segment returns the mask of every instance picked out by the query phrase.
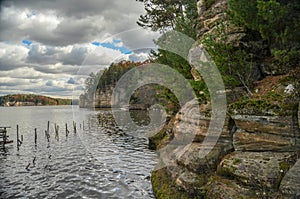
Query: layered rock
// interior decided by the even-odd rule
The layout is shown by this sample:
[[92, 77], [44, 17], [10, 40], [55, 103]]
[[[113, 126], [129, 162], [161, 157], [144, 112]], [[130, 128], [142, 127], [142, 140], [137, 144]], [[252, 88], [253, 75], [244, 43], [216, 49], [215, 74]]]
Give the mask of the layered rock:
[[95, 93], [94, 100], [94, 107], [97, 108], [110, 108], [111, 106], [111, 101], [113, 89], [113, 87], [108, 87], [110, 88], [107, 88], [103, 90], [97, 89]]
[[[189, 117], [184, 116], [182, 112], [178, 113], [172, 123], [173, 125], [172, 134], [178, 145], [171, 147], [163, 158], [169, 158], [169, 161], [161, 170], [156, 170], [152, 180], [157, 183], [157, 177], [160, 173], [160, 180], [164, 179], [165, 184], [161, 188], [153, 184], [155, 193], [165, 193], [161, 195], [155, 195], [159, 198], [167, 198], [171, 196], [166, 193], [176, 192], [177, 198], [260, 198], [296, 198], [300, 191], [299, 180], [299, 159], [296, 165], [295, 163], [300, 154], [299, 145], [295, 144], [295, 139], [298, 139], [298, 125], [290, 121], [289, 118], [295, 121], [294, 117], [277, 118], [271, 117], [234, 115], [226, 118], [225, 125], [216, 144], [211, 148], [209, 153], [202, 159], [200, 154], [203, 149], [203, 141], [207, 134], [210, 121], [209, 113], [210, 105], [200, 107], [200, 114], [193, 114]], [[184, 146], [179, 145], [183, 142], [183, 137], [189, 135], [192, 131], [194, 138], [191, 143]], [[208, 142], [205, 146], [210, 147]], [[169, 139], [169, 144], [172, 143]]]
[[241, 151], [279, 151], [283, 152], [290, 151], [294, 151], [300, 148], [300, 132], [295, 122], [295, 118], [292, 116], [264, 116], [242, 115], [233, 115], [232, 118], [234, 119], [235, 123], [239, 130], [234, 134], [233, 139], [234, 146], [236, 150]]
[[[174, 124], [171, 133], [173, 138], [172, 142], [169, 141], [168, 146], [160, 151], [161, 158], [165, 165], [161, 166], [163, 168], [154, 172], [155, 174], [152, 180], [156, 181], [155, 177], [157, 173], [164, 173], [164, 178], [174, 182], [169, 186], [164, 187], [168, 190], [170, 189], [174, 190], [174, 185], [177, 189], [178, 193], [188, 193], [188, 197], [197, 197], [202, 194], [202, 189], [206, 184], [211, 172], [216, 170], [218, 164], [224, 156], [233, 151], [231, 130], [233, 126], [231, 122], [229, 122], [229, 118], [226, 119], [226, 124], [223, 129], [218, 129], [221, 131], [216, 143], [212, 142], [202, 142], [207, 134], [211, 118], [209, 117], [210, 113], [210, 105], [206, 105], [199, 107], [200, 112], [193, 112], [193, 114], [185, 114], [185, 111], [178, 113], [175, 118], [175, 121], [170, 121]], [[196, 103], [190, 102], [181, 110], [192, 110], [200, 105]], [[210, 151], [205, 157], [201, 157], [200, 153], [206, 150]], [[154, 183], [154, 190], [158, 189], [156, 188]], [[170, 196], [164, 195], [165, 198]], [[157, 198], [164, 198], [161, 196]]]

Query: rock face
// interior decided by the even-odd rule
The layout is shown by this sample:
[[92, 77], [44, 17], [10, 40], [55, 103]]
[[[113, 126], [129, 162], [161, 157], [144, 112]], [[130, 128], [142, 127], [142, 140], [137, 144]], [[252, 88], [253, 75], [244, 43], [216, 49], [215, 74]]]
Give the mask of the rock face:
[[[126, 104], [125, 107], [128, 107], [133, 110], [144, 110], [148, 108], [152, 105], [156, 103], [157, 103], [156, 94], [154, 87], [150, 85], [146, 85], [146, 86], [140, 88], [136, 90], [136, 91], [132, 96], [131, 101], [130, 99], [130, 104]], [[100, 89], [96, 89], [94, 96], [95, 97], [90, 97], [93, 99], [87, 99], [83, 96], [80, 97], [79, 104], [80, 107], [93, 108], [111, 108], [112, 106], [112, 96], [114, 89], [114, 85], [113, 85]], [[124, 99], [126, 94], [126, 90], [122, 91], [117, 94], [116, 95], [117, 99], [115, 100], [117, 101], [120, 99]], [[119, 108], [121, 107], [116, 107]]]
[[[182, 137], [192, 132], [194, 136], [193, 141], [185, 146], [174, 146], [168, 153], [170, 160], [169, 164], [162, 168], [163, 172], [160, 170], [155, 171], [152, 179], [154, 188], [157, 198], [170, 198], [170, 193], [176, 193], [177, 198], [267, 198], [296, 198], [299, 194], [299, 174], [300, 162], [296, 160], [300, 156], [299, 137], [299, 130], [298, 125], [290, 121], [297, 121], [296, 116], [284, 117], [237, 115], [227, 116], [225, 125], [217, 142], [205, 158], [201, 158], [199, 154], [203, 148], [203, 141], [207, 133], [210, 121], [209, 113], [210, 105], [203, 106], [202, 104], [199, 114], [194, 114], [189, 117], [185, 117], [181, 112], [177, 114], [174, 121], [172, 121], [173, 127], [169, 132], [170, 137], [176, 140], [182, 141]], [[165, 182], [163, 186], [157, 187], [158, 179], [158, 174], [160, 180]], [[196, 106], [191, 103], [190, 106]]]
[[97, 108], [110, 108], [111, 106], [111, 101], [113, 89], [113, 87], [108, 87], [110, 88], [107, 88], [103, 90], [101, 90], [97, 89], [95, 94], [94, 101], [94, 107]]
[[[155, 146], [163, 147], [170, 144], [172, 145], [161, 157], [166, 164], [161, 169], [154, 171], [152, 176], [153, 188], [157, 198], [170, 198], [170, 193], [174, 193], [179, 198], [267, 198], [286, 198], [297, 197], [299, 179], [298, 175], [299, 169], [299, 159], [296, 165], [295, 163], [300, 154], [298, 119], [296, 114], [289, 116], [275, 116], [235, 115], [227, 116], [223, 129], [219, 129], [221, 133], [216, 143], [209, 143], [203, 144], [207, 134], [211, 120], [210, 112], [211, 108], [209, 104], [200, 106], [192, 102], [185, 105], [182, 110], [192, 110], [199, 106], [199, 111], [192, 114], [185, 114], [186, 111], [179, 112], [164, 129], [163, 134], [168, 139], [163, 139], [163, 143], [161, 146], [159, 138], [162, 134], [158, 134], [155, 141]], [[204, 158], [200, 156], [201, 150], [205, 149], [211, 147], [209, 152]], [[185, 139], [189, 136], [193, 137], [187, 143]], [[176, 142], [172, 144], [172, 139]]]
[[287, 198], [300, 198], [300, 159], [299, 159], [295, 165], [287, 172], [282, 181], [280, 186], [280, 190], [286, 197]]
[[[209, 142], [204, 145], [202, 142], [205, 137], [209, 126], [210, 120], [208, 116], [210, 113], [210, 105], [200, 106], [200, 112], [190, 115], [185, 115], [181, 112], [176, 115], [175, 121], [170, 121], [174, 124], [171, 132], [173, 139], [177, 141], [171, 145], [171, 151], [168, 151], [166, 156], [163, 156], [164, 161], [169, 163], [161, 170], [155, 171], [152, 177], [155, 182], [157, 181], [157, 173], [163, 173], [164, 176], [160, 176], [160, 178], [169, 179], [166, 181], [171, 181], [172, 183], [164, 186], [164, 191], [156, 189], [157, 183], [153, 183], [154, 191], [157, 190], [156, 196], [159, 198], [168, 198], [172, 196], [165, 195], [171, 191], [179, 191], [175, 194], [180, 194], [179, 198], [183, 198], [182, 193], [188, 193], [187, 198], [199, 197], [202, 193], [202, 189], [206, 184], [211, 172], [215, 171], [219, 162], [220, 162], [222, 158], [233, 150], [232, 141], [232, 136], [230, 130], [233, 126], [227, 117], [226, 124], [222, 130], [221, 128], [221, 134], [218, 141], [215, 145]], [[199, 154], [206, 146], [210, 151], [205, 158], [201, 158]], [[192, 109], [199, 105], [192, 103], [187, 103], [187, 109]], [[186, 144], [184, 138], [192, 133], [192, 139], [187, 140], [191, 143]]]

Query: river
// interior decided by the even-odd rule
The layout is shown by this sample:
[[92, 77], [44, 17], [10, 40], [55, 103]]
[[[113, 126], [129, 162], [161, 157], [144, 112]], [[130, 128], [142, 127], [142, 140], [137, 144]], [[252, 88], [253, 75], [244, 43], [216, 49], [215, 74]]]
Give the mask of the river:
[[[154, 198], [150, 181], [150, 173], [157, 161], [157, 154], [147, 148], [148, 141], [147, 135], [143, 130], [131, 131], [124, 126], [117, 126], [114, 121], [110, 110], [96, 110], [81, 109], [76, 106], [44, 106], [42, 107], [0, 107], [0, 126], [11, 126], [7, 133], [15, 143], [6, 145], [6, 150], [0, 149], [0, 198], [126, 198]], [[19, 124], [19, 134], [23, 136], [23, 142], [18, 151], [16, 144], [16, 124]], [[47, 121], [50, 121], [50, 138], [49, 143], [44, 135], [47, 127]], [[54, 124], [59, 125], [59, 137], [55, 137]], [[144, 122], [146, 117], [136, 114], [137, 121]], [[77, 133], [73, 133], [72, 121], [76, 121]], [[37, 145], [34, 144], [34, 131], [37, 127]], [[66, 122], [70, 133], [66, 137], [65, 124]]]

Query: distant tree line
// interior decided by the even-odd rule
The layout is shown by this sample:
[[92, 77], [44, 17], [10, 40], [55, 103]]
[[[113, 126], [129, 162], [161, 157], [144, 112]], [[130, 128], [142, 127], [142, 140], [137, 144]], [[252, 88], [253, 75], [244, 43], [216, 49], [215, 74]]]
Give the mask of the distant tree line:
[[14, 94], [12, 95], [0, 96], [0, 105], [4, 106], [3, 105], [8, 102], [10, 103], [23, 102], [30, 103], [36, 105], [72, 105], [72, 101], [71, 99], [53, 98], [45, 96], [30, 94]]

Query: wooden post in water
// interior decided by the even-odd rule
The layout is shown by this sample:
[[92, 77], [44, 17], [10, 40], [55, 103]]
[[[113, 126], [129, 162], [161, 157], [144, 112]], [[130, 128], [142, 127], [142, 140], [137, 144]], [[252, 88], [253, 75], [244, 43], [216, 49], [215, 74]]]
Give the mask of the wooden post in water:
[[69, 131], [67, 126], [67, 122], [65, 125], [66, 129], [66, 137], [68, 137]]
[[35, 146], [37, 146], [37, 128], [35, 128], [35, 137], [34, 138]]
[[23, 142], [23, 135], [21, 133], [21, 142]]
[[17, 124], [17, 151], [19, 151], [19, 145], [20, 147], [19, 140], [19, 126]]
[[50, 139], [50, 136], [45, 129], [45, 133], [48, 143], [50, 142], [49, 137]]
[[74, 120], [73, 123], [73, 129], [75, 135], [77, 133], [76, 124]]
[[6, 128], [7, 127], [4, 127], [3, 134], [2, 133], [3, 139], [3, 149], [5, 149], [5, 145], [7, 140], [6, 133], [7, 133]]
[[59, 130], [59, 126], [58, 124], [57, 126], [55, 122], [55, 138], [58, 142], [59, 140], [59, 132], [58, 134]]
[[47, 129], [47, 134], [50, 135], [49, 129], [50, 123], [48, 120]]

